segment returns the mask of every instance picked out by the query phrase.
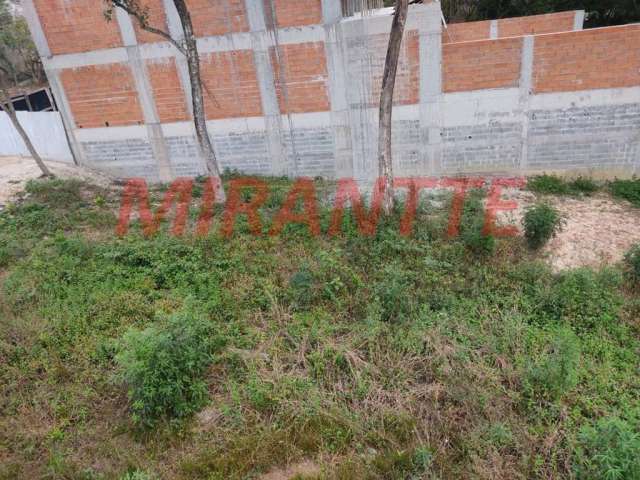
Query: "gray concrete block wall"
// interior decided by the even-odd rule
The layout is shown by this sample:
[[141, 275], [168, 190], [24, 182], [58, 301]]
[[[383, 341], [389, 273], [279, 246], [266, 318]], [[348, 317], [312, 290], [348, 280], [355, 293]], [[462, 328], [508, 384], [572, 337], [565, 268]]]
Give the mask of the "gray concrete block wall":
[[534, 110], [529, 113], [529, 134], [528, 139], [529, 167], [533, 169], [564, 169], [595, 168], [611, 166], [633, 169], [638, 160], [637, 153], [640, 142], [640, 103], [598, 106], [557, 110]]
[[295, 128], [292, 136], [292, 131], [288, 130], [283, 133], [286, 154], [295, 176], [305, 176], [314, 177], [319, 176], [331, 178], [335, 176], [335, 163], [334, 132], [332, 127], [320, 127], [316, 128]]
[[513, 170], [520, 167], [522, 148], [522, 124], [511, 122], [494, 122], [487, 125], [463, 126], [444, 128], [442, 132], [442, 167], [444, 172], [449, 173], [476, 172]]
[[81, 143], [87, 165], [119, 177], [140, 177], [150, 181], [159, 181], [159, 173], [152, 146], [144, 139], [127, 139], [116, 141], [90, 141]]

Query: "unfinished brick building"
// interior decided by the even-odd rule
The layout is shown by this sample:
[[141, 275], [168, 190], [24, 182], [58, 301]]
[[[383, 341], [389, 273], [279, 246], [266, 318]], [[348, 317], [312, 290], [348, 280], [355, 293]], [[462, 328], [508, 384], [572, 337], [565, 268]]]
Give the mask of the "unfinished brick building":
[[[539, 16], [443, 26], [439, 2], [410, 6], [395, 95], [394, 124], [394, 160], [398, 175], [585, 170], [625, 175], [640, 171], [640, 24], [582, 31], [584, 12], [576, 11]], [[189, 0], [201, 57], [209, 131], [222, 166], [248, 173], [370, 178], [376, 175], [377, 104], [391, 18], [390, 8], [373, 11], [367, 15], [343, 16], [340, 0]], [[152, 181], [204, 173], [194, 138], [186, 63], [179, 51], [160, 37], [140, 30], [122, 10], [106, 22], [101, 0], [25, 0], [25, 12], [68, 131], [73, 152], [80, 163], [123, 176], [142, 176]], [[152, 24], [178, 38], [183, 34], [172, 0], [147, 0]]]

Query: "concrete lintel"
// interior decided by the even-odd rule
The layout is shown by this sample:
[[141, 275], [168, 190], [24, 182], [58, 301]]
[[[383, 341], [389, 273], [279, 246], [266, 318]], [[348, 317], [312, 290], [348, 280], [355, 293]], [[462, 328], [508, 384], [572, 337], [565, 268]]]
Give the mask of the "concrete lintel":
[[117, 23], [118, 23], [121, 36], [123, 43], [124, 47], [132, 46], [137, 44], [137, 40], [132, 20], [128, 13], [122, 9], [116, 6], [115, 10]]
[[45, 35], [37, 12], [33, 0], [23, 0], [22, 3], [24, 17], [26, 20], [30, 30], [35, 45], [41, 58], [46, 58], [51, 56], [51, 52]]
[[79, 142], [85, 142], [116, 141], [131, 139], [137, 139], [148, 140], [148, 134], [146, 126], [142, 125], [131, 125], [129, 126], [105, 127], [78, 129], [76, 131], [76, 136]]
[[491, 20], [490, 25], [490, 39], [495, 39], [499, 38], [499, 25], [498, 20]]
[[574, 27], [572, 28], [576, 31], [581, 30], [583, 30], [585, 17], [585, 10], [577, 10], [575, 13], [574, 23]]
[[116, 48], [80, 53], [58, 55], [48, 58], [42, 58], [45, 69], [56, 69], [79, 68], [85, 66], [102, 65], [114, 63], [125, 63], [128, 59], [127, 52], [125, 47]]

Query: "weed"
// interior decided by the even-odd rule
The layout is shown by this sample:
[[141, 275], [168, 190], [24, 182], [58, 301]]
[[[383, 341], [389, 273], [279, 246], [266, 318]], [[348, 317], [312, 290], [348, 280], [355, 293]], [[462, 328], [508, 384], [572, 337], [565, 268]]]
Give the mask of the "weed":
[[625, 261], [625, 272], [630, 282], [635, 286], [640, 286], [640, 244], [636, 244], [626, 253], [624, 261]]
[[599, 187], [597, 183], [591, 179], [586, 177], [580, 176], [572, 180], [566, 180], [558, 176], [545, 174], [529, 178], [527, 184], [528, 189], [536, 193], [543, 194], [585, 196], [589, 196], [598, 191]]
[[546, 203], [539, 203], [528, 208], [525, 213], [523, 219], [523, 224], [525, 232], [525, 237], [531, 249], [537, 249], [541, 247], [558, 233], [563, 228], [563, 218], [556, 208]]
[[613, 196], [627, 200], [636, 206], [640, 207], [640, 178], [635, 178], [632, 180], [616, 180], [610, 183], [609, 187]]
[[467, 248], [476, 255], [481, 256], [488, 256], [494, 253], [496, 248], [496, 240], [492, 235], [484, 233], [485, 219], [485, 214], [484, 207], [482, 202], [485, 195], [484, 190], [474, 190], [469, 193], [464, 206], [461, 222], [461, 235], [462, 241]]
[[603, 418], [597, 421], [593, 426], [589, 425], [582, 428], [578, 436], [578, 442], [574, 462], [574, 468], [576, 476], [579, 480], [604, 479], [619, 480], [628, 480], [640, 478], [640, 433], [637, 422], [632, 423], [623, 419], [615, 418]]
[[543, 356], [538, 362], [530, 366], [524, 381], [525, 385], [525, 390], [535, 397], [556, 401], [576, 387], [578, 382], [579, 364], [581, 356], [579, 339], [569, 328], [559, 328], [554, 336], [550, 351]]
[[202, 407], [207, 401], [207, 386], [204, 380], [204, 373], [213, 360], [212, 354], [221, 347], [221, 338], [216, 338], [210, 323], [197, 316], [187, 313], [173, 315], [166, 319], [162, 325], [155, 325], [142, 330], [130, 329], [123, 338], [121, 350], [116, 356], [116, 360], [122, 371], [121, 378], [128, 388], [133, 422], [144, 427], [152, 427], [162, 418], [175, 419], [180, 420], [190, 415]]

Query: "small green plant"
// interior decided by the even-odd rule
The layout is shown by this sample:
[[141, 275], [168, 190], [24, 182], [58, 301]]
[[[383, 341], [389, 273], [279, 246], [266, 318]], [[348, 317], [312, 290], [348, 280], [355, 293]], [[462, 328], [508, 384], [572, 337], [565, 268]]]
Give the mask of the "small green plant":
[[135, 470], [129, 471], [119, 478], [121, 480], [153, 480], [155, 477], [143, 470]]
[[152, 427], [162, 418], [181, 420], [199, 410], [207, 402], [207, 385], [203, 378], [207, 368], [212, 363], [213, 355], [222, 345], [220, 337], [216, 337], [210, 323], [198, 316], [187, 313], [170, 315], [161, 325], [154, 325], [143, 330], [131, 329], [124, 335], [120, 352], [116, 356], [116, 361], [122, 371], [122, 379], [129, 389], [133, 422], [144, 427]]
[[557, 234], [563, 228], [563, 220], [561, 215], [557, 209], [546, 203], [539, 203], [528, 208], [525, 213], [523, 219], [523, 224], [525, 232], [525, 237], [530, 248], [537, 249], [541, 247]]
[[484, 233], [485, 219], [485, 211], [482, 201], [486, 192], [483, 190], [478, 189], [470, 192], [469, 196], [464, 206], [461, 222], [461, 239], [465, 246], [473, 253], [478, 256], [489, 256], [495, 252], [496, 244], [495, 238], [490, 234]]
[[599, 419], [593, 426], [584, 426], [579, 433], [574, 463], [574, 469], [578, 480], [604, 479], [609, 480], [630, 480], [640, 478], [640, 430], [637, 423], [632, 423], [616, 417]]
[[635, 206], [640, 207], [640, 178], [635, 178], [631, 180], [616, 180], [610, 183], [610, 190], [613, 196], [627, 200], [635, 205]]
[[524, 382], [526, 391], [532, 396], [549, 400], [557, 400], [576, 387], [579, 379], [579, 366], [581, 355], [580, 342], [577, 336], [569, 328], [560, 328], [556, 333], [553, 339], [550, 351], [528, 369]]
[[597, 183], [591, 179], [583, 176], [579, 176], [568, 184], [571, 191], [582, 194], [586, 196], [589, 196], [598, 191], [599, 187]]
[[625, 256], [625, 272], [627, 277], [631, 283], [635, 286], [640, 286], [640, 244], [637, 244], [629, 250]]
[[410, 315], [414, 308], [415, 296], [413, 292], [414, 280], [414, 275], [397, 264], [391, 264], [384, 267], [381, 273], [380, 278], [373, 286], [373, 291], [376, 298], [380, 305], [382, 314], [382, 319], [386, 321], [400, 321], [405, 319]]

